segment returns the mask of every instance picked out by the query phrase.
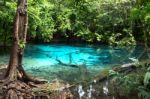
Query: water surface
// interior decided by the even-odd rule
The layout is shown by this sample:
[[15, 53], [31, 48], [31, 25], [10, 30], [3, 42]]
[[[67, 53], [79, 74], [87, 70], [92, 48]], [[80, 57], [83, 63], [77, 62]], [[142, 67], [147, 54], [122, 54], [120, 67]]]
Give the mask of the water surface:
[[[70, 82], [77, 82], [82, 80], [89, 79], [97, 75], [101, 70], [109, 68], [117, 64], [123, 64], [133, 62], [128, 58], [134, 58], [145, 59], [147, 58], [146, 54], [142, 54], [144, 50], [142, 46], [136, 46], [120, 48], [116, 47], [112, 47], [101, 45], [78, 45], [58, 44], [42, 44], [34, 45], [30, 44], [26, 46], [23, 64], [23, 65], [27, 72], [31, 74], [36, 77], [39, 77], [50, 80], [56, 79], [61, 79]], [[0, 56], [0, 64], [4, 64], [8, 63], [9, 55], [5, 53], [1, 53]]]

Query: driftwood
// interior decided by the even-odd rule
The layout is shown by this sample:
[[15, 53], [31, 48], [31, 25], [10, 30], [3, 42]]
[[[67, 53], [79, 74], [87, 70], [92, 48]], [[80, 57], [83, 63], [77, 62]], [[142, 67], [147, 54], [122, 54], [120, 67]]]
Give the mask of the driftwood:
[[[112, 70], [119, 73], [125, 73], [126, 74], [131, 72], [139, 68], [142, 68], [137, 66], [138, 65], [144, 65], [147, 69], [150, 65], [150, 64], [149, 60], [145, 60], [147, 61], [143, 61], [138, 64], [132, 63], [125, 64], [116, 66], [113, 67]], [[95, 77], [91, 80], [89, 81], [85, 80], [77, 83], [69, 87], [71, 88], [76, 86], [80, 84], [82, 84], [84, 86], [85, 85], [89, 85], [96, 82], [96, 83], [101, 82], [108, 80], [108, 79], [113, 77], [115, 75], [109, 75], [109, 72], [107, 71], [100, 71], [100, 73]]]

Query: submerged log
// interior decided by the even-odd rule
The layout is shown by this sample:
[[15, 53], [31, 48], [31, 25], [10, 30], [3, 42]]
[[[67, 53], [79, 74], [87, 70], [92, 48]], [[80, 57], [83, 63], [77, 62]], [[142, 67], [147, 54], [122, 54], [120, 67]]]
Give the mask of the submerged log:
[[79, 66], [74, 64], [68, 64], [64, 63], [61, 61], [57, 59], [55, 60], [61, 65], [71, 67], [75, 68], [79, 68]]

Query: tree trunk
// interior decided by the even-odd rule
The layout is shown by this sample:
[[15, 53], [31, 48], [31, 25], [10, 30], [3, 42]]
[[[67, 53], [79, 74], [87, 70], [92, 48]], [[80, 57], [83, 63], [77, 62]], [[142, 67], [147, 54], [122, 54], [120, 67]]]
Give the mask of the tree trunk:
[[25, 44], [26, 40], [27, 28], [28, 21], [27, 10], [27, 0], [18, 0], [18, 4], [17, 7], [15, 20], [14, 24], [13, 39], [12, 49], [11, 52], [9, 64], [7, 70], [5, 77], [7, 77], [11, 80], [15, 80], [17, 77], [17, 70], [21, 65], [22, 67], [22, 58]]
[[26, 40], [27, 30], [28, 22], [27, 5], [27, 0], [18, 0], [17, 10], [16, 11], [16, 15], [14, 23], [13, 40], [11, 53], [10, 58], [9, 64], [6, 72], [5, 77], [6, 78], [10, 81], [18, 80], [17, 79], [18, 76], [20, 81], [21, 80], [26, 81], [26, 82], [31, 81], [35, 83], [45, 83], [45, 81], [41, 81], [31, 78], [33, 77], [28, 76], [26, 72], [24, 70], [22, 66], [22, 60], [25, 46]]
[[[47, 81], [42, 81], [31, 78], [33, 77], [28, 76], [26, 72], [24, 70], [22, 66], [22, 60], [25, 46], [26, 40], [27, 30], [28, 22], [27, 5], [27, 0], [18, 0], [18, 2], [14, 24], [13, 39], [11, 53], [8, 67], [7, 68], [4, 80], [0, 80], [0, 82], [3, 82], [2, 86], [5, 88], [4, 93], [6, 93], [5, 98], [6, 99], [23, 99], [19, 97], [24, 97], [24, 95], [30, 95], [31, 93], [31, 89], [30, 91], [31, 86], [29, 86], [28, 82], [40, 83], [44, 83]], [[22, 93], [21, 95], [19, 94]], [[19, 92], [21, 93], [18, 93]]]

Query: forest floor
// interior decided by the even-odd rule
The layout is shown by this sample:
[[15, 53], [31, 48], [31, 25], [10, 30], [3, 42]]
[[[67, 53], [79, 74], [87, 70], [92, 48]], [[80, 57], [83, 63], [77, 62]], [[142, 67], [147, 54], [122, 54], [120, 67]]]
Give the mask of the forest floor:
[[[80, 99], [81, 96], [82, 98], [83, 99], [121, 99], [138, 99], [138, 97], [137, 92], [126, 93], [125, 90], [120, 89], [115, 85], [111, 82], [113, 82], [112, 76], [110, 76], [108, 70], [105, 70], [100, 73], [100, 74], [90, 81], [84, 81], [71, 85], [61, 80], [56, 79], [52, 81], [45, 84], [41, 84], [34, 86], [32, 86], [32, 95], [30, 99], [68, 99], [69, 96], [69, 99]], [[130, 73], [134, 72], [135, 68], [134, 66], [122, 67], [117, 67], [119, 66], [115, 67], [114, 66], [113, 70], [119, 72], [126, 72], [130, 74]], [[6, 69], [7, 65], [0, 65], [0, 77], [4, 77], [1, 75], [3, 75]], [[4, 92], [2, 86], [0, 89], [0, 99], [3, 99]], [[141, 69], [137, 69], [138, 71]]]

